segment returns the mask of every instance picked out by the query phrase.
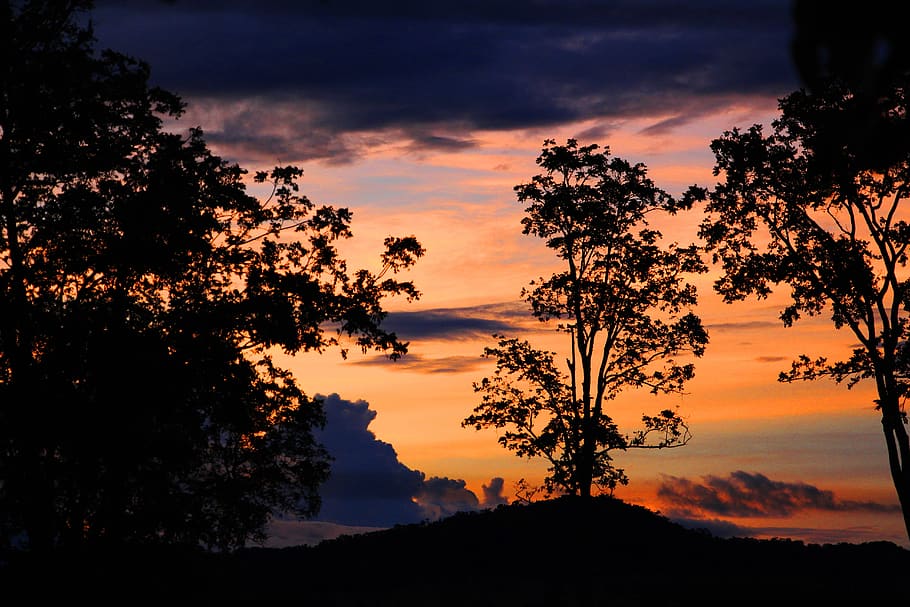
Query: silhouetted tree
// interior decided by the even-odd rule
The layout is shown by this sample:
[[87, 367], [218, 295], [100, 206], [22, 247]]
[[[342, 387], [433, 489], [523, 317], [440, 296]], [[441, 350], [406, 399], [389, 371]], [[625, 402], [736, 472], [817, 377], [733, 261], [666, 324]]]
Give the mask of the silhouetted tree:
[[381, 327], [387, 295], [419, 296], [413, 285], [390, 277], [424, 253], [414, 237], [386, 239], [381, 272], [349, 271], [335, 244], [350, 236], [350, 210], [316, 205], [297, 192], [301, 170], [290, 165], [250, 176], [267, 195], [259, 199], [246, 193], [246, 171], [211, 154], [198, 128], [182, 135], [164, 130], [162, 120], [179, 118], [184, 105], [177, 96], [148, 85], [149, 66], [112, 51], [96, 52], [91, 29], [79, 24], [91, 2], [0, 2], [0, 359], [0, 542], [41, 549], [123, 542], [167, 542], [230, 549], [260, 537], [272, 512], [287, 510], [310, 516], [319, 509], [318, 487], [326, 477], [329, 459], [311, 432], [323, 422], [321, 405], [304, 394], [290, 372], [275, 365], [269, 353], [315, 351], [351, 343], [399, 357], [407, 346]]
[[[904, 407], [910, 386], [910, 362], [907, 349], [910, 286], [907, 265], [910, 230], [902, 204], [910, 191], [910, 146], [905, 141], [900, 157], [889, 151], [890, 165], [869, 162], [864, 138], [857, 143], [831, 135], [854, 110], [854, 95], [840, 78], [816, 87], [816, 92], [796, 91], [780, 101], [780, 117], [772, 122], [773, 133], [766, 135], [761, 124], [726, 132], [711, 144], [716, 157], [715, 173], [723, 178], [710, 192], [693, 188], [691, 195], [708, 200], [700, 233], [724, 273], [714, 286], [728, 303], [750, 297], [765, 298], [778, 285], [788, 285], [792, 301], [779, 315], [784, 325], [789, 327], [804, 315], [830, 314], [835, 329], [848, 328], [859, 344], [845, 360], [835, 362], [803, 355], [779, 379], [786, 382], [829, 377], [850, 387], [867, 378], [875, 382], [891, 473], [910, 536], [910, 446]], [[885, 100], [895, 119], [902, 121], [907, 109], [905, 90], [896, 87]], [[830, 143], [840, 141], [836, 149]]]
[[845, 146], [850, 148], [853, 162], [863, 162], [864, 168], [879, 169], [901, 160], [910, 137], [910, 116], [894, 113], [891, 103], [893, 88], [905, 89], [910, 83], [910, 43], [905, 20], [890, 17], [900, 13], [904, 4], [890, 0], [870, 0], [861, 4], [841, 5], [834, 11], [829, 3], [816, 0], [793, 0], [792, 9], [794, 32], [791, 47], [793, 61], [803, 85], [809, 92], [822, 94], [832, 81], [838, 81], [851, 92], [848, 98], [841, 99], [835, 108], [815, 108], [827, 113], [826, 119], [830, 127], [816, 132], [815, 154], [820, 157], [830, 155], [831, 161], [838, 161]]
[[543, 457], [550, 463], [545, 485], [549, 491], [590, 497], [593, 486], [608, 491], [628, 481], [623, 471], [613, 466], [611, 452], [616, 449], [677, 447], [686, 444], [690, 436], [684, 421], [671, 409], [643, 418], [644, 427], [630, 436], [622, 435], [604, 407], [627, 388], [647, 388], [653, 393], [682, 393], [685, 382], [694, 376], [694, 364], [675, 360], [679, 355], [701, 356], [709, 339], [698, 317], [688, 309], [696, 304], [696, 289], [685, 281], [685, 274], [707, 271], [695, 246], [661, 245], [662, 233], [650, 226], [647, 218], [656, 213], [675, 213], [681, 208], [671, 196], [654, 186], [642, 164], [632, 165], [596, 145], [581, 147], [571, 138], [564, 146], [547, 139], [536, 163], [545, 171], [515, 189], [519, 202], [527, 203], [523, 233], [543, 238], [565, 264], [565, 270], [534, 282], [522, 292], [539, 321], [558, 320], [556, 329], [571, 337], [571, 355], [567, 361], [568, 375], [559, 371], [553, 353], [534, 349], [529, 342], [498, 335], [498, 347], [485, 348], [485, 356], [496, 360], [496, 373], [473, 386], [482, 396], [482, 402], [462, 424], [468, 427], [505, 429], [498, 442], [523, 457]]

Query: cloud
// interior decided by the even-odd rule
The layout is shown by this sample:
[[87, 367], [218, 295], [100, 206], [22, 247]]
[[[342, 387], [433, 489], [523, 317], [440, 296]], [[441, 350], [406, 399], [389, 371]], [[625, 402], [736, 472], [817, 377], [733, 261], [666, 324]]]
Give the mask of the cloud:
[[395, 332], [402, 340], [426, 339], [449, 340], [469, 340], [478, 337], [488, 337], [494, 333], [504, 333], [515, 332], [521, 329], [523, 323], [527, 324], [529, 315], [524, 306], [508, 303], [459, 308], [441, 308], [410, 312], [391, 312], [383, 322], [383, 329]]
[[759, 356], [754, 359], [758, 362], [766, 363], [779, 362], [789, 360], [787, 357], [779, 356]]
[[778, 329], [782, 326], [780, 322], [760, 321], [745, 321], [741, 322], [711, 323], [705, 326], [710, 331], [732, 331], [755, 330], [765, 330], [771, 328]]
[[[544, 128], [575, 121], [655, 117], [656, 123], [643, 134], [664, 134], [723, 102], [755, 96], [776, 99], [799, 87], [790, 55], [790, 4], [784, 0], [748, 4], [703, 1], [694, 3], [575, 0], [567, 3], [545, 0], [528, 5], [524, 0], [416, 2], [279, 2], [117, 2], [101, 1], [92, 15], [100, 43], [150, 62], [153, 81], [190, 99], [257, 100], [251, 116], [237, 114], [230, 129], [212, 135], [249, 142], [258, 139], [288, 154], [301, 153], [348, 159], [360, 153], [367, 133], [397, 132], [416, 146], [470, 147], [475, 131]], [[284, 108], [275, 114], [268, 109], [275, 104]]]
[[[500, 333], [512, 335], [526, 331], [530, 328], [539, 329], [539, 324], [520, 303], [507, 302], [457, 308], [442, 308], [411, 312], [391, 312], [383, 322], [383, 329], [394, 332], [401, 339], [408, 342], [416, 340], [465, 341], [480, 338], [491, 338], [492, 334]], [[355, 362], [354, 364], [387, 366], [392, 369], [422, 373], [461, 373], [475, 370], [485, 364], [483, 357], [458, 355], [427, 358], [413, 351], [401, 359], [393, 361], [382, 355], [372, 356]]]
[[484, 508], [491, 508], [508, 503], [508, 499], [502, 494], [504, 486], [504, 479], [500, 477], [494, 477], [488, 485], [482, 485], [483, 495], [483, 501], [479, 501], [476, 495], [471, 491], [467, 489], [465, 481], [436, 477], [432, 477], [424, 483], [422, 491], [415, 497], [418, 504], [422, 507], [427, 519], [433, 520], [441, 518], [463, 511], [472, 511]]
[[800, 510], [810, 509], [832, 511], [858, 511], [889, 512], [898, 510], [900, 506], [875, 502], [842, 500], [836, 497], [834, 493], [802, 482], [787, 482], [775, 481], [759, 473], [737, 471], [724, 478], [711, 475], [703, 477], [703, 482], [699, 483], [685, 478], [666, 476], [658, 488], [658, 496], [670, 505], [669, 516], [688, 518], [698, 518], [705, 514], [741, 517], [763, 517], [788, 516]]
[[707, 103], [698, 108], [685, 108], [686, 111], [658, 121], [641, 130], [640, 134], [647, 136], [655, 136], [671, 134], [676, 129], [684, 126], [699, 117], [707, 114], [723, 105], [723, 100], [719, 99], [712, 103]]
[[410, 353], [398, 360], [392, 361], [386, 356], [378, 355], [362, 360], [356, 361], [352, 364], [363, 365], [375, 365], [386, 366], [394, 370], [431, 374], [444, 373], [462, 373], [472, 371], [482, 366], [485, 361], [481, 356], [455, 356], [427, 358], [415, 353]]
[[414, 137], [408, 149], [414, 152], [433, 151], [459, 151], [472, 148], [477, 146], [477, 141], [473, 139], [466, 139], [455, 137], [436, 135], [419, 135]]
[[399, 523], [410, 523], [422, 520], [423, 511], [412, 499], [423, 487], [424, 477], [422, 472], [410, 469], [398, 460], [397, 454], [391, 444], [378, 440], [368, 426], [377, 416], [365, 400], [349, 401], [341, 399], [336, 393], [323, 399], [326, 416], [326, 427], [315, 435], [333, 458], [330, 478], [319, 490], [324, 503], [316, 520], [347, 525], [386, 527]]
[[[411, 469], [401, 462], [392, 445], [378, 439], [368, 427], [377, 415], [364, 400], [348, 401], [335, 394], [321, 397], [326, 415], [326, 426], [315, 435], [333, 458], [330, 478], [319, 490], [324, 504], [314, 521], [322, 523], [322, 530], [305, 527], [306, 522], [281, 519], [275, 529], [286, 543], [289, 534], [304, 538], [324, 534], [327, 528], [333, 533], [350, 528], [383, 528], [435, 519], [465, 510], [477, 510], [502, 497], [496, 495], [497, 478], [490, 481], [491, 493], [484, 487], [484, 503], [466, 487], [465, 480], [426, 476], [423, 472]], [[296, 535], [289, 530], [295, 524], [304, 525]]]
[[716, 518], [710, 519], [675, 517], [670, 517], [670, 520], [686, 528], [696, 530], [704, 531], [716, 537], [722, 538], [743, 537], [753, 537], [758, 533], [753, 528], [737, 525], [733, 523]]
[[489, 485], [482, 485], [484, 497], [482, 504], [483, 508], [490, 508], [508, 503], [510, 501], [503, 495], [504, 479], [500, 477], [495, 477], [491, 480]]
[[417, 503], [421, 508], [426, 519], [435, 520], [449, 516], [458, 512], [473, 511], [480, 509], [480, 504], [476, 495], [466, 488], [466, 483], [462, 480], [455, 480], [442, 477], [431, 477], [424, 482], [419, 492], [414, 496]]

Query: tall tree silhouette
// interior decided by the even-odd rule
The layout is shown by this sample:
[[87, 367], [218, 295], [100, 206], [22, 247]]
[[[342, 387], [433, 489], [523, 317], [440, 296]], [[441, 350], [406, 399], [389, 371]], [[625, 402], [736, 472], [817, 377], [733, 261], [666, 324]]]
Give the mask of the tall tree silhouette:
[[[845, 138], [836, 131], [856, 113], [856, 98], [845, 79], [833, 78], [809, 91], [796, 91], [780, 101], [780, 116], [772, 123], [773, 133], [766, 135], [761, 125], [729, 131], [711, 143], [716, 157], [715, 174], [723, 177], [712, 191], [693, 189], [690, 194], [707, 200], [701, 235], [724, 273], [714, 286], [727, 302], [769, 295], [778, 284], [789, 287], [791, 302], [779, 315], [785, 326], [790, 326], [804, 315], [830, 314], [835, 329], [848, 329], [859, 345], [843, 360], [833, 362], [803, 355], [779, 379], [786, 382], [829, 377], [850, 387], [866, 379], [874, 381], [892, 477], [910, 537], [910, 452], [905, 405], [910, 389], [910, 352], [907, 348], [910, 281], [907, 268], [910, 227], [903, 205], [910, 190], [910, 148], [905, 141], [899, 154], [890, 137], [887, 155], [868, 154], [869, 138]], [[890, 109], [877, 117], [903, 123], [908, 109], [905, 87], [895, 85], [877, 103]]]
[[522, 293], [539, 321], [557, 320], [556, 330], [570, 336], [571, 354], [567, 362], [567, 374], [560, 372], [553, 353], [534, 349], [529, 342], [498, 335], [498, 346], [485, 349], [485, 355], [496, 360], [496, 373], [473, 385], [483, 399], [462, 425], [503, 430], [499, 443], [523, 457], [542, 457], [550, 463], [545, 485], [548, 491], [591, 497], [594, 488], [607, 492], [628, 481], [623, 470], [613, 466], [611, 451], [632, 448], [664, 448], [685, 445], [690, 438], [688, 427], [674, 410], [663, 410], [655, 416], [643, 416], [643, 429], [623, 436], [606, 409], [608, 403], [627, 389], [646, 388], [653, 393], [680, 393], [694, 374], [694, 363], [677, 361], [677, 356], [701, 356], [709, 339], [698, 317], [689, 310], [696, 304], [696, 288], [684, 281], [687, 274], [707, 271], [695, 246], [663, 245], [661, 232], [649, 226], [648, 218], [659, 213], [676, 213], [681, 207], [670, 195], [653, 185], [643, 164], [633, 165], [596, 145], [581, 146], [571, 138], [564, 146], [547, 139], [536, 163], [545, 171], [515, 188], [519, 202], [526, 203], [523, 233], [543, 238], [565, 264], [565, 270], [534, 282]]
[[[386, 296], [418, 297], [414, 284], [392, 277], [424, 253], [414, 236], [387, 239], [378, 272], [350, 271], [336, 250], [337, 241], [350, 237], [350, 210], [316, 205], [297, 192], [301, 170], [291, 165], [252, 175], [210, 153], [199, 128], [181, 134], [165, 131], [161, 120], [179, 118], [184, 105], [177, 96], [149, 85], [149, 68], [144, 63], [111, 51], [96, 52], [91, 30], [79, 23], [91, 1], [0, 3], [0, 355], [0, 542], [41, 549], [125, 542], [166, 542], [231, 549], [260, 537], [272, 512], [293, 510], [306, 517], [319, 509], [318, 487], [326, 477], [330, 459], [311, 433], [323, 421], [320, 405], [306, 396], [290, 372], [273, 364], [271, 352], [322, 351], [330, 346], [376, 348], [394, 358], [406, 353], [406, 345], [381, 327]], [[257, 199], [246, 192], [247, 177], [271, 194]]]

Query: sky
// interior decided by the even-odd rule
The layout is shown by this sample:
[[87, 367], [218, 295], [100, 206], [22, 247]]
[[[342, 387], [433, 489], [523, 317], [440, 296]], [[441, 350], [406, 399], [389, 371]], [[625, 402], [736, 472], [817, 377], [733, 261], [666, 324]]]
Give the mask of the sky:
[[[351, 208], [354, 238], [341, 247], [351, 266], [378, 270], [383, 238], [415, 234], [427, 253], [407, 275], [423, 294], [417, 302], [389, 300], [387, 326], [410, 343], [409, 355], [393, 363], [374, 353], [279, 356], [309, 394], [323, 396], [329, 422], [319, 436], [335, 458], [333, 476], [323, 489], [324, 507], [315, 522], [276, 519], [268, 545], [311, 543], [323, 537], [437, 518], [456, 511], [491, 507], [514, 500], [519, 479], [538, 484], [546, 471], [542, 462], [522, 460], [498, 446], [495, 433], [460, 426], [480, 400], [471, 386], [493, 370], [481, 354], [496, 332], [528, 339], [538, 347], [563, 352], [566, 338], [533, 318], [519, 296], [524, 285], [561, 267], [550, 249], [521, 231], [522, 209], [512, 188], [537, 174], [536, 158], [545, 139], [601, 145], [618, 157], [645, 164], [656, 185], [677, 196], [691, 184], [713, 186], [711, 141], [726, 130], [774, 120], [779, 99], [801, 86], [789, 49], [794, 32], [790, 2], [775, 0], [740, 3], [714, 1], [476, 0], [404, 1], [308, 0], [208, 1], [100, 0], [91, 15], [99, 43], [149, 62], [153, 82], [183, 97], [188, 111], [172, 128], [201, 127], [213, 151], [251, 171], [292, 163], [303, 168], [302, 190], [312, 201]], [[615, 460], [631, 479], [615, 496], [720, 535], [791, 538], [809, 542], [889, 540], [907, 546], [870, 385], [849, 389], [829, 383], [779, 384], [775, 378], [798, 354], [837, 356], [853, 342], [821, 315], [785, 329], [777, 317], [787, 295], [783, 290], [762, 301], [725, 304], [710, 286], [718, 271], [697, 278], [700, 314], [711, 340], [685, 395], [669, 397], [630, 392], [611, 403], [609, 413], [629, 433], [643, 414], [674, 406], [687, 419], [694, 438], [682, 449], [619, 453]], [[697, 241], [698, 209], [659, 224], [668, 241]]]

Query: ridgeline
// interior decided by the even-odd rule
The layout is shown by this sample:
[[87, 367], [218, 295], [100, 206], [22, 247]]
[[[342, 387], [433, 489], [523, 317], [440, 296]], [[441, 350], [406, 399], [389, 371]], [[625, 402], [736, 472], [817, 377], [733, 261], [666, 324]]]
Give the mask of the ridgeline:
[[455, 515], [436, 522], [403, 526], [361, 535], [345, 536], [316, 545], [277, 549], [253, 548], [224, 556], [166, 549], [133, 551], [94, 557], [44, 559], [12, 557], [0, 567], [2, 594], [22, 600], [90, 598], [209, 605], [253, 604], [262, 605], [294, 604], [323, 607], [372, 606], [422, 607], [677, 606], [841, 605], [910, 604], [910, 551], [889, 542], [818, 545], [789, 540], [719, 539], [703, 531], [687, 529], [649, 510], [605, 496], [588, 500], [565, 498]]

